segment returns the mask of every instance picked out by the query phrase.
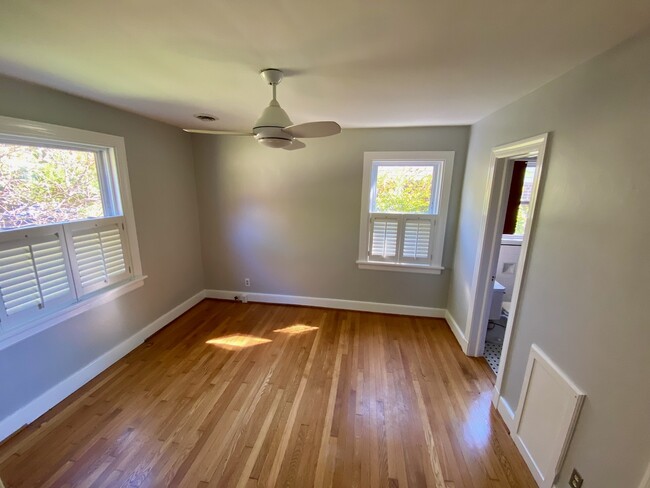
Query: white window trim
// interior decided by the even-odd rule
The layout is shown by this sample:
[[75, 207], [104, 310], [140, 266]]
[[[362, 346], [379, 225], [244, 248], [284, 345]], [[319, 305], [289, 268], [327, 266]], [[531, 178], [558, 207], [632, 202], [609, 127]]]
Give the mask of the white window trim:
[[[442, 265], [443, 250], [453, 171], [455, 151], [391, 151], [389, 152], [364, 152], [364, 159], [360, 227], [359, 250], [357, 264], [360, 269], [366, 269], [433, 274], [441, 274], [444, 269]], [[368, 260], [370, 207], [371, 199], [373, 165], [375, 161], [403, 163], [411, 162], [418, 163], [434, 161], [443, 161], [442, 180], [440, 187], [440, 197], [436, 225], [437, 227], [432, 244], [432, 259], [430, 265], [407, 263], [390, 263]]]
[[[117, 174], [119, 191], [119, 200], [127, 234], [128, 249], [133, 275], [129, 281], [123, 282], [89, 295], [69, 306], [25, 323], [19, 327], [4, 331], [0, 327], [0, 350], [18, 342], [85, 311], [112, 300], [141, 286], [146, 276], [143, 275], [133, 209], [125, 145], [122, 137], [79, 129], [8, 117], [0, 116], [0, 138], [39, 145], [50, 144], [54, 146], [77, 147], [95, 151], [99, 150], [106, 151], [109, 159], [109, 164], [114, 165]], [[104, 177], [100, 175], [102, 185], [108, 184]], [[113, 187], [108, 191], [116, 191]]]

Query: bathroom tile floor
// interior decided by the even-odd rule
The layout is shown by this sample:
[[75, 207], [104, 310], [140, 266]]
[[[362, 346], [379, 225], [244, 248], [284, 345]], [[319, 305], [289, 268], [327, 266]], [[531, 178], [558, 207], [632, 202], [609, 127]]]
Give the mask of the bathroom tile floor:
[[484, 356], [489, 365], [496, 375], [498, 373], [500, 358], [502, 350], [502, 344], [485, 343]]

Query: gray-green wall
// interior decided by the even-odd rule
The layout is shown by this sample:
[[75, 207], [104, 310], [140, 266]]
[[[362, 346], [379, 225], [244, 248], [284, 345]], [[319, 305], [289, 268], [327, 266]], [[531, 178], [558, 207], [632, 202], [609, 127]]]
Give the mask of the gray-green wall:
[[86, 312], [0, 351], [0, 420], [17, 410], [204, 288], [200, 246], [196, 188], [190, 136], [173, 127], [73, 96], [8, 78], [0, 77], [0, 115], [50, 123], [117, 135], [125, 138], [133, 202], [143, 269], [148, 278], [142, 287], [113, 301]]
[[[440, 275], [432, 275], [359, 269], [356, 263], [358, 255], [363, 157], [364, 151], [452, 150], [456, 153], [443, 261], [443, 266], [451, 266], [459, 201], [469, 134], [469, 127], [437, 127], [433, 128], [352, 129], [334, 137], [305, 140], [307, 147], [297, 151], [269, 150], [249, 137], [193, 135], [201, 222], [203, 256], [207, 289], [242, 291], [352, 300], [446, 308], [450, 270]], [[244, 288], [244, 278], [251, 278], [251, 288]]]
[[637, 488], [650, 457], [650, 332], [648, 306], [650, 284], [650, 31], [580, 66], [473, 126], [464, 183], [454, 267], [448, 308], [462, 328], [466, 320], [491, 148], [544, 132], [551, 132], [538, 216], [533, 231], [527, 269], [501, 393], [513, 409], [517, 406], [530, 347], [535, 342], [588, 395], [557, 486], [566, 487], [571, 469], [577, 467], [589, 488]]

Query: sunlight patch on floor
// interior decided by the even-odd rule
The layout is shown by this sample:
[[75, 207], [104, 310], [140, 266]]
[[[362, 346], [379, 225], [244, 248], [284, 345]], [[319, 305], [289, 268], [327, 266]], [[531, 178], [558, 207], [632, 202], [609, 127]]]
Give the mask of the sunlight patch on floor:
[[319, 329], [315, 326], [310, 326], [302, 324], [297, 324], [295, 325], [289, 326], [279, 329], [272, 331], [277, 333], [296, 334], [300, 334], [306, 332], [308, 332]]
[[491, 442], [494, 429], [493, 429], [490, 415], [491, 399], [491, 395], [483, 394], [473, 401], [469, 407], [463, 426], [464, 441], [469, 445], [473, 445], [476, 448], [482, 450], [488, 447]]
[[268, 339], [251, 335], [243, 334], [234, 334], [208, 340], [205, 343], [215, 345], [224, 349], [231, 350], [237, 350], [266, 343], [271, 342], [271, 339]]

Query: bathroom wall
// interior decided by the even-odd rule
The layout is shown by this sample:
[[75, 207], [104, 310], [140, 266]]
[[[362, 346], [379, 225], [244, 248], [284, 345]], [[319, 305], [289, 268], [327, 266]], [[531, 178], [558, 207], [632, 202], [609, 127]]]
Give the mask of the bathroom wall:
[[510, 302], [512, 298], [512, 295], [516, 270], [520, 254], [521, 245], [515, 244], [502, 244], [500, 247], [499, 256], [496, 273], [496, 280], [506, 288], [504, 299], [505, 302]]

